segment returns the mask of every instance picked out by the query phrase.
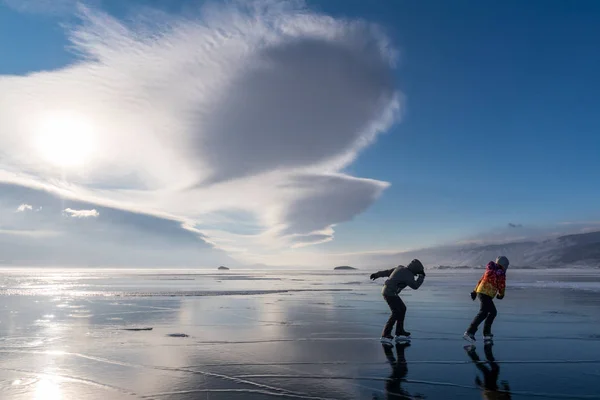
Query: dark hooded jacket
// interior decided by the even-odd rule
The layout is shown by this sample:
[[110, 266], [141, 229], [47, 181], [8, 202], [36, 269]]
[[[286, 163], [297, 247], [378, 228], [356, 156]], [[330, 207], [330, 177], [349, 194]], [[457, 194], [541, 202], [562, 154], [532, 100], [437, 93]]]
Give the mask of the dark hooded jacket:
[[[423, 264], [418, 260], [413, 260], [407, 267], [400, 265], [398, 267], [387, 270], [380, 271], [374, 274], [375, 278], [385, 277], [389, 277], [385, 282], [381, 293], [385, 296], [398, 296], [401, 291], [407, 286], [408, 286], [415, 290], [419, 288], [423, 282], [425, 277]], [[419, 276], [415, 281], [415, 276]]]

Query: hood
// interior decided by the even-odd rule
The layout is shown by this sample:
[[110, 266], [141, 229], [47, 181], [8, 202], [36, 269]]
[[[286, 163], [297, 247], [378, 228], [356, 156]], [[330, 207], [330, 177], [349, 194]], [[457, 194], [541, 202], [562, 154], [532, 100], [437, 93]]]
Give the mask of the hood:
[[411, 261], [407, 267], [412, 273], [416, 275], [424, 272], [424, 267], [422, 263], [417, 259], [415, 259]]

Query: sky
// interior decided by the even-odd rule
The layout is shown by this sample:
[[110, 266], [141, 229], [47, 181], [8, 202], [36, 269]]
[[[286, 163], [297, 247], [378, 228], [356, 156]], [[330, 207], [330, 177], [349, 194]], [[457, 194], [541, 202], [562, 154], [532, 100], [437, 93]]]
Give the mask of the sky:
[[521, 240], [589, 230], [598, 226], [600, 189], [600, 121], [597, 116], [600, 88], [600, 3], [593, 1], [385, 1], [370, 3], [356, 0], [219, 2], [148, 0], [144, 1], [0, 0], [0, 265], [157, 266], [275, 265], [280, 266], [327, 265], [375, 255], [478, 240], [497, 241]]

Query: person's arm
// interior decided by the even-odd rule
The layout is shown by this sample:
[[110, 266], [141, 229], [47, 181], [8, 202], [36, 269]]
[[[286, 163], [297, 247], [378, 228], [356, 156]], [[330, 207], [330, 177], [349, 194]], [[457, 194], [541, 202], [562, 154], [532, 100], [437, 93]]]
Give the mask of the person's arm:
[[497, 277], [497, 281], [498, 291], [497, 298], [501, 300], [502, 299], [504, 298], [506, 286], [506, 277], [504, 273]]
[[483, 280], [484, 278], [484, 276], [482, 276], [476, 285], [473, 291], [474, 292], [476, 292], [477, 289]]
[[407, 283], [409, 287], [410, 287], [415, 290], [416, 290], [421, 286], [424, 281], [425, 277], [425, 275], [421, 274], [419, 274], [417, 280], [411, 279], [409, 279]]
[[391, 268], [393, 269], [379, 271], [375, 273], [371, 274], [370, 279], [374, 280], [378, 278], [385, 277], [389, 277], [395, 269], [396, 268]]
[[482, 276], [473, 290], [470, 294], [472, 300], [474, 301], [477, 297], [477, 289], [483, 280], [485, 276], [485, 275], [486, 274], [482, 275]]

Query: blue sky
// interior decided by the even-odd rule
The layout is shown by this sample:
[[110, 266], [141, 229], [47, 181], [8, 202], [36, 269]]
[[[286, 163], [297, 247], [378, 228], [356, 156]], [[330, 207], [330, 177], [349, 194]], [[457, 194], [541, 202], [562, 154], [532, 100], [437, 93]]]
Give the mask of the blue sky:
[[[306, 2], [309, 10], [338, 18], [363, 19], [381, 26], [400, 56], [392, 76], [403, 100], [400, 122], [392, 125], [338, 172], [354, 177], [378, 180], [391, 184], [368, 207], [356, 206], [357, 211], [340, 217], [341, 222], [335, 221], [334, 240], [292, 251], [298, 253], [317, 253], [406, 249], [459, 241], [497, 230], [507, 230], [508, 223], [554, 230], [559, 223], [572, 221], [592, 223], [599, 220], [600, 176], [600, 121], [597, 116], [600, 62], [600, 3], [593, 1], [481, 1], [418, 1], [374, 2], [329, 0]], [[0, 54], [9, 55], [0, 59], [0, 76], [23, 76], [33, 72], [59, 70], [79, 61], [68, 39], [69, 27], [80, 22], [68, 9], [74, 3], [66, 0], [56, 9], [33, 7], [26, 10], [0, 5]], [[131, 11], [143, 6], [163, 10], [179, 17], [194, 15], [201, 4], [173, 1], [136, 1], [127, 3], [106, 0], [91, 4], [118, 19], [132, 18]], [[255, 221], [249, 217], [244, 223], [254, 228]]]
[[359, 240], [363, 234], [374, 235], [388, 246], [394, 241], [385, 238], [403, 236], [420, 240], [450, 240], [457, 235], [467, 236], [505, 226], [509, 222], [544, 226], [563, 221], [600, 220], [598, 208], [600, 169], [600, 120], [597, 115], [600, 86], [600, 54], [597, 50], [600, 45], [600, 4], [596, 2], [537, 1], [475, 2], [414, 1], [389, 3], [327, 2], [323, 9], [378, 20], [390, 30], [402, 54], [397, 77], [408, 104], [403, 122], [384, 135], [349, 168], [353, 173], [390, 181], [392, 185], [372, 208], [356, 220], [361, 229], [339, 231], [338, 240], [347, 234], [351, 240]]

